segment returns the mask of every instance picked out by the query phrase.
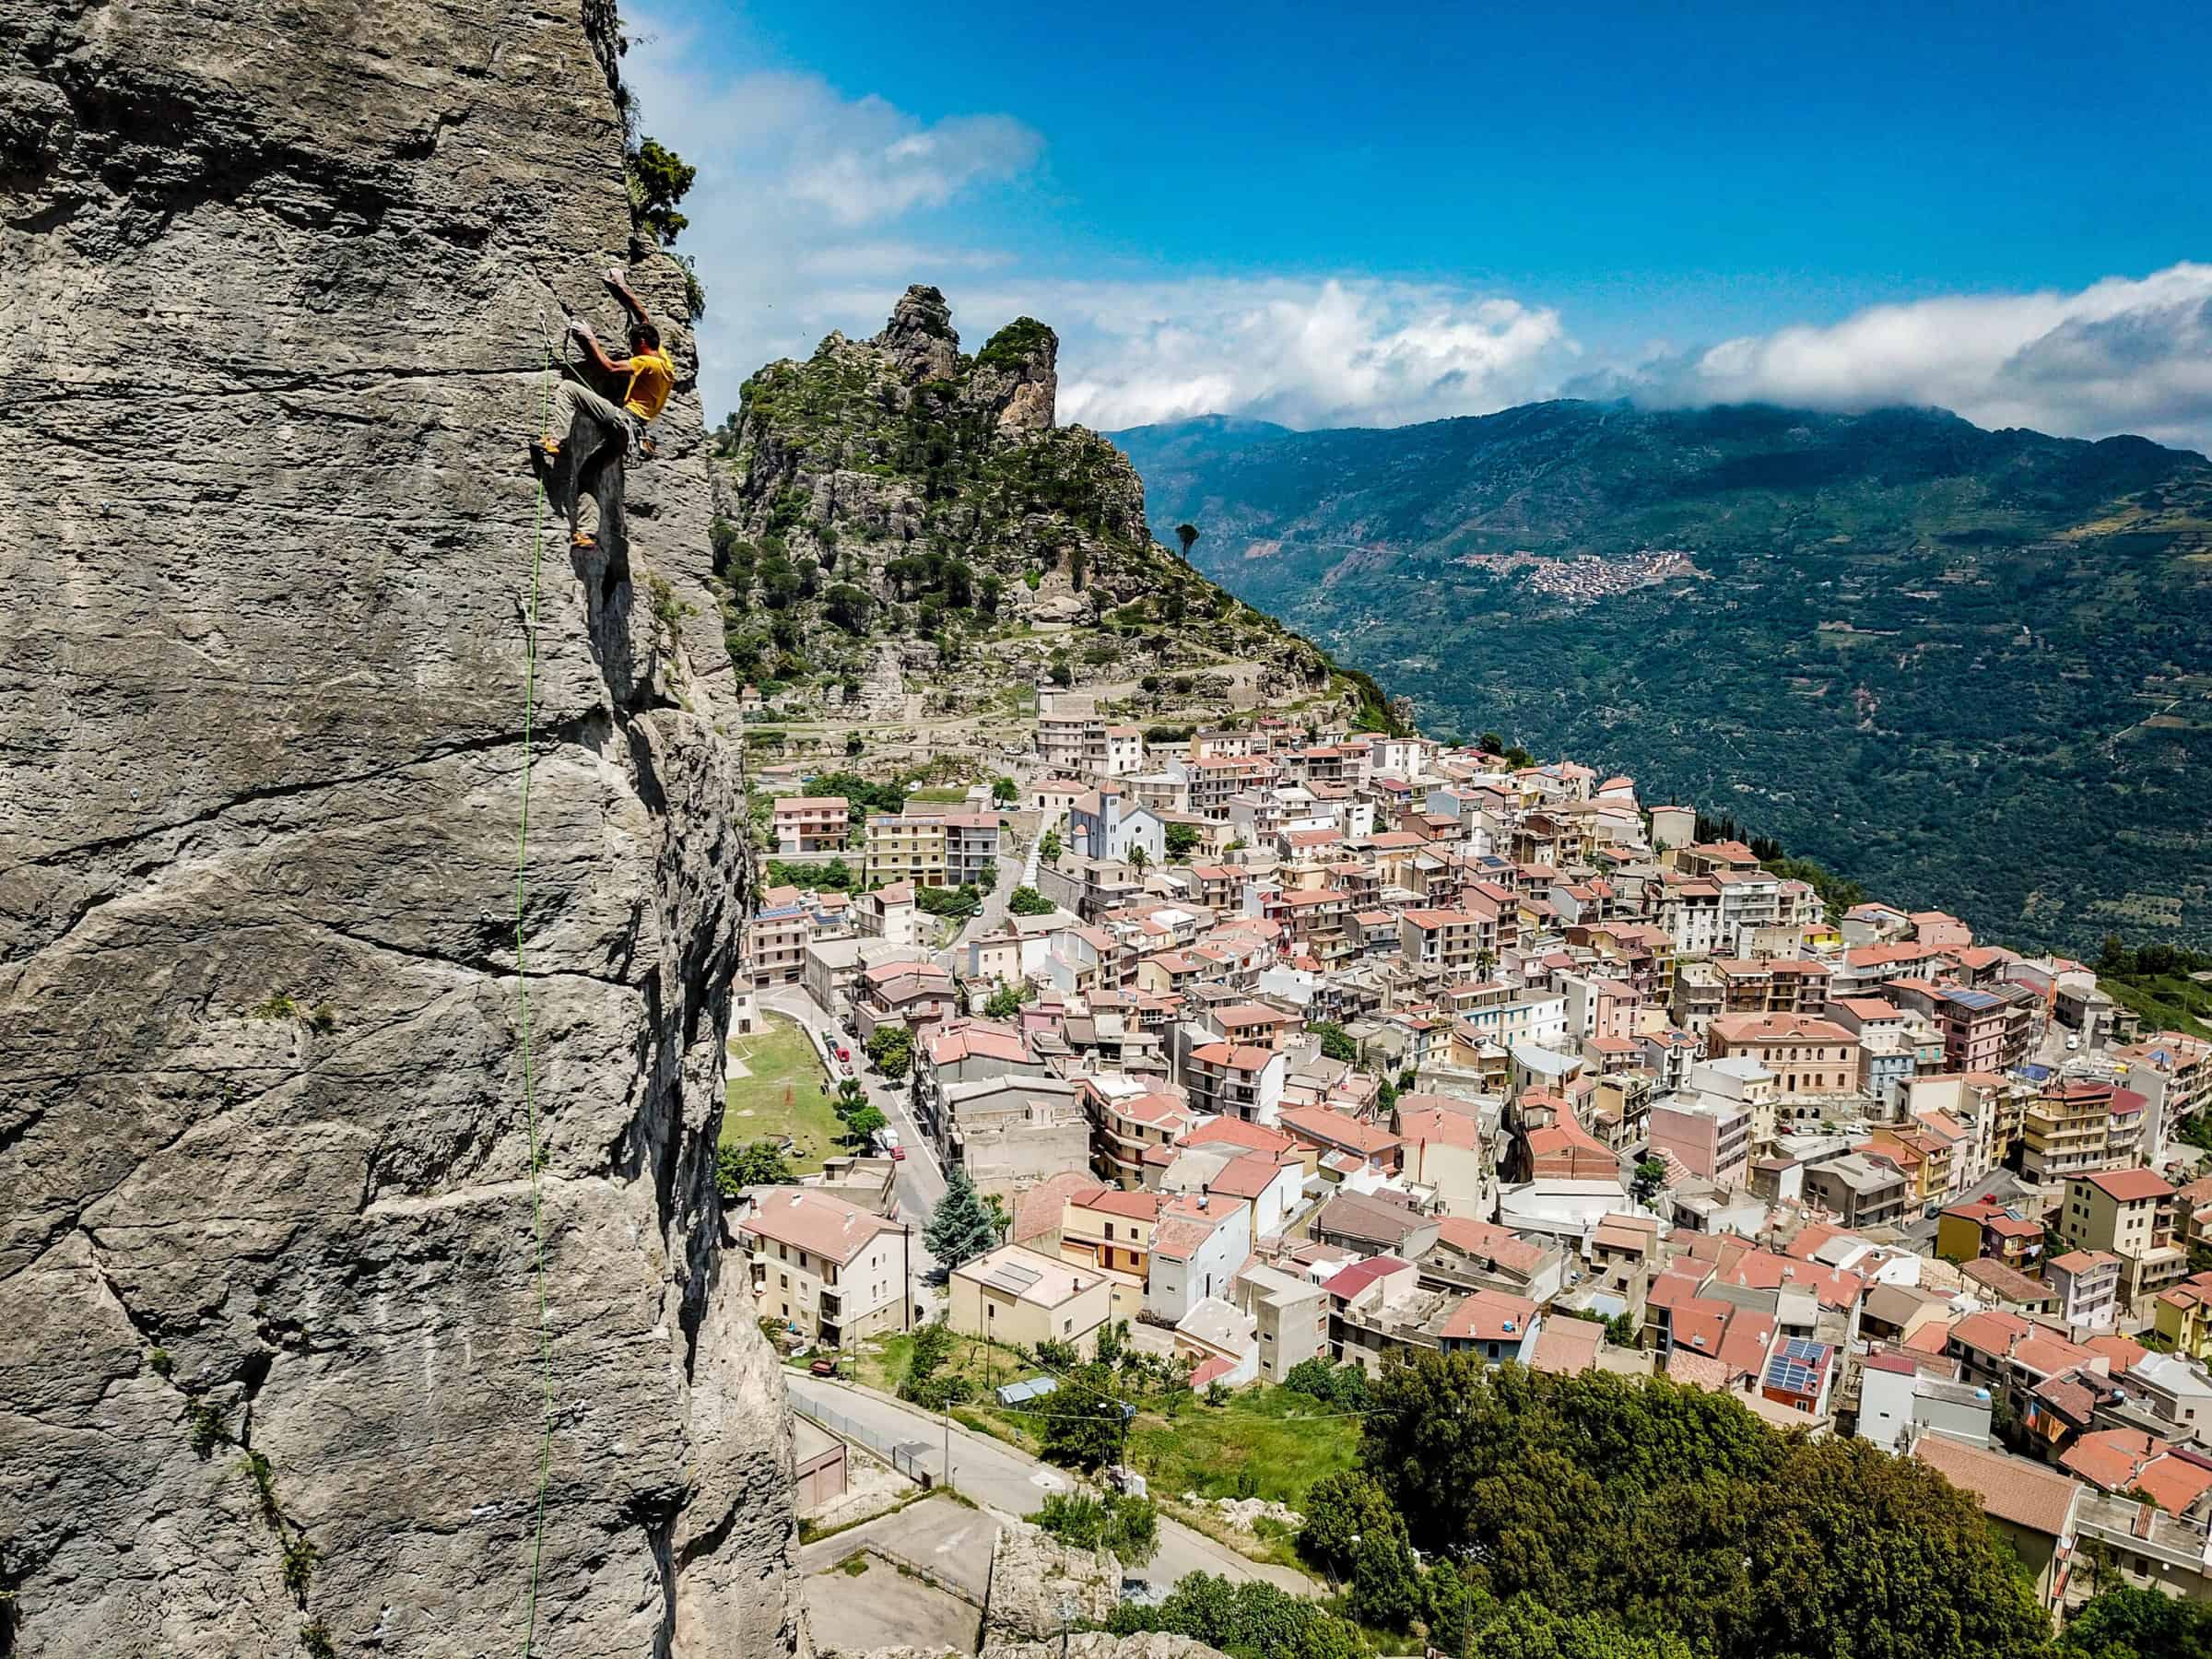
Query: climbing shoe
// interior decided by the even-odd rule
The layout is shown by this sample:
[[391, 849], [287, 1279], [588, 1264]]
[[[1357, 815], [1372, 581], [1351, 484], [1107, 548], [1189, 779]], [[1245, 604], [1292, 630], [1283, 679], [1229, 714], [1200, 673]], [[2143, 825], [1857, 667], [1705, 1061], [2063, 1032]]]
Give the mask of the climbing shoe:
[[571, 535], [571, 547], [580, 551], [588, 551], [596, 550], [597, 544], [594, 537], [588, 533], [578, 531]]
[[548, 436], [530, 441], [530, 446], [533, 451], [549, 459], [558, 457], [561, 450], [561, 442]]

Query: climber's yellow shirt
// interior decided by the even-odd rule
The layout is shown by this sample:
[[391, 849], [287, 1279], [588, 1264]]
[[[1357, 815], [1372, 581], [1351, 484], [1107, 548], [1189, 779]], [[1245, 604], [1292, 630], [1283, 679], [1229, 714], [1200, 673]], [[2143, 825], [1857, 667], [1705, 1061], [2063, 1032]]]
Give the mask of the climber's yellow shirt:
[[672, 390], [674, 378], [672, 359], [664, 352], [656, 349], [632, 353], [629, 359], [630, 376], [623, 405], [624, 408], [642, 420], [651, 421], [661, 412]]

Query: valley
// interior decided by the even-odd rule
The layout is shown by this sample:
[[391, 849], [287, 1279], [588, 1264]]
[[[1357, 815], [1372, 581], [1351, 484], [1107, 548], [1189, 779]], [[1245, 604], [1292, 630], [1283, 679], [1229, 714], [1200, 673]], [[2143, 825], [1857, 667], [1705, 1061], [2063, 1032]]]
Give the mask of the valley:
[[[1532, 748], [1626, 770], [1662, 793], [1715, 803], [1748, 827], [1906, 900], [1951, 904], [1981, 928], [2024, 947], [2088, 947], [2108, 932], [2204, 944], [2212, 935], [2205, 801], [2212, 791], [2212, 469], [2202, 457], [2125, 438], [2089, 443], [1979, 429], [1940, 412], [1887, 411], [1854, 418], [1755, 408], [1645, 412], [1617, 405], [1553, 404], [1394, 430], [1290, 432], [1253, 423], [1198, 422], [1121, 433], [1159, 514], [1198, 524], [1197, 565], [1414, 700], [1423, 721], [1462, 735], [1492, 729]], [[1582, 592], [1561, 578], [1596, 558], [1624, 572]]]

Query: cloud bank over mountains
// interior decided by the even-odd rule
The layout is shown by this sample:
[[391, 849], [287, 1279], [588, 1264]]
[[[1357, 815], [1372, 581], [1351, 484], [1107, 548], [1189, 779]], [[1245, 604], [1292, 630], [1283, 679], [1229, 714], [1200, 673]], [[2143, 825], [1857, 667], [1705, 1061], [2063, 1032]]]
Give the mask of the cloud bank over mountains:
[[2204, 449], [2212, 438], [2212, 265], [2182, 263], [2141, 278], [2111, 277], [2075, 293], [1955, 296], [1867, 309], [1833, 324], [1797, 326], [1732, 339], [1695, 353], [1583, 378], [1573, 385], [1585, 393], [1623, 394], [1662, 406], [1758, 400], [1841, 412], [1898, 404], [1945, 406], [1986, 428], [2024, 427], [2064, 435], [2096, 437], [2128, 431], [2183, 447]]
[[699, 168], [680, 250], [695, 257], [711, 302], [700, 340], [710, 418], [735, 407], [743, 376], [773, 357], [806, 354], [830, 329], [872, 334], [910, 281], [944, 288], [971, 348], [1015, 314], [1035, 314], [1062, 334], [1061, 418], [1105, 429], [1219, 412], [1299, 426], [1390, 425], [1479, 413], [1553, 395], [1622, 396], [1660, 407], [1753, 400], [1843, 412], [1897, 404], [1947, 407], [1979, 424], [2092, 438], [2130, 431], [2183, 447], [2212, 450], [2212, 263], [2179, 263], [2143, 276], [2112, 276], [2075, 292], [1965, 294], [1871, 307], [1836, 321], [1792, 325], [1632, 361], [1605, 361], [1577, 339], [1571, 303], [1362, 273], [1270, 276], [1137, 274], [1087, 277], [1042, 273], [977, 230], [981, 209], [1041, 188], [1044, 138], [1013, 116], [980, 111], [925, 121], [877, 96], [848, 97], [818, 76], [777, 71], [715, 80], [700, 70], [691, 35], [644, 20], [626, 65], [652, 132]]

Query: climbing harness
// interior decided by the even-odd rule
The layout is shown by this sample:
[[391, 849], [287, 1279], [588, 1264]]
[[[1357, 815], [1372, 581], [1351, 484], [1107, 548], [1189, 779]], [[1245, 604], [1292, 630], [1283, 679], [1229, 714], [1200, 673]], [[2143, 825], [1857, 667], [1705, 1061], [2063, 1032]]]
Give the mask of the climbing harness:
[[[531, 1204], [542, 1371], [544, 1428], [523, 1657], [528, 1659], [533, 1650], [553, 1438], [553, 1393], [541, 1194], [541, 1152], [534, 1084], [524, 937], [528, 814], [532, 762], [535, 647], [538, 620], [546, 488], [543, 470], [534, 467], [537, 481], [526, 643], [521, 798], [516, 854], [514, 917], [518, 1011], [524, 1092], [529, 1135]], [[546, 362], [541, 386], [541, 437], [549, 437], [553, 366], [550, 338], [545, 337], [545, 320], [541, 311], [541, 336]]]

